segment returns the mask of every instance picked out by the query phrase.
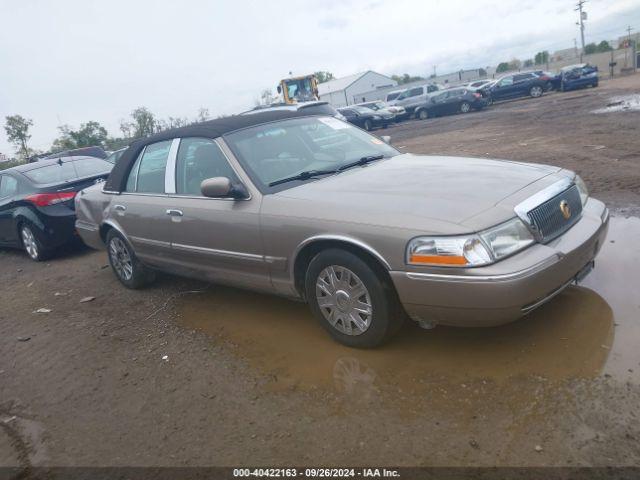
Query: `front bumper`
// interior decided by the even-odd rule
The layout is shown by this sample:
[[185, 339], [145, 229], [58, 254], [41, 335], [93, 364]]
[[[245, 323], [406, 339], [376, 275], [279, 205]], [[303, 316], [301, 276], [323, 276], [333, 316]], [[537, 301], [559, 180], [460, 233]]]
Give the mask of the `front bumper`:
[[510, 322], [528, 313], [552, 298], [575, 280], [595, 258], [605, 239], [608, 230], [609, 214], [603, 203], [590, 198], [584, 208], [582, 218], [566, 233], [546, 245], [536, 244], [509, 258], [486, 267], [467, 269], [463, 272], [440, 269], [436, 272], [392, 271], [390, 274], [405, 310], [413, 320], [453, 326], [494, 326]]

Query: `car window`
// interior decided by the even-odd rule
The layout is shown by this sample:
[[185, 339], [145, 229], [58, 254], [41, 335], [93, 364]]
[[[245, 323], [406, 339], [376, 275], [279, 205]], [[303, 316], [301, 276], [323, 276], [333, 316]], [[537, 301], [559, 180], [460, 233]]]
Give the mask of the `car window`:
[[500, 80], [499, 85], [502, 86], [509, 86], [513, 84], [514, 82], [514, 78], [510, 76], [511, 77], [506, 77]]
[[399, 152], [381, 140], [337, 119], [328, 117], [306, 117], [308, 118], [290, 119], [245, 129], [225, 135], [225, 140], [250, 176], [254, 179], [256, 184], [265, 187], [272, 182], [293, 176], [305, 171], [314, 170], [333, 170], [366, 156], [374, 155], [395, 156]]
[[233, 182], [237, 182], [238, 178], [221, 150], [213, 140], [201, 138], [185, 138], [180, 141], [176, 162], [176, 190], [178, 194], [198, 196], [202, 196], [200, 187], [203, 180], [216, 177], [227, 177]]
[[61, 183], [76, 180], [78, 176], [72, 161], [66, 161], [64, 162], [59, 162], [23, 172], [25, 176], [26, 176], [36, 184], [46, 184]]
[[422, 95], [424, 92], [424, 88], [422, 87], [416, 87], [411, 89], [410, 89], [407, 94], [408, 97], [412, 97]]
[[515, 82], [519, 82], [527, 80], [531, 78], [533, 78], [534, 75], [530, 74], [518, 74], [520, 75], [515, 75], [513, 81]]
[[168, 140], [148, 145], [137, 159], [129, 175], [126, 187], [126, 192], [149, 193], [165, 193], [165, 169], [172, 140]]
[[81, 178], [103, 174], [111, 171], [114, 165], [105, 160], [92, 157], [88, 157], [83, 159], [73, 161], [78, 177]]
[[17, 180], [13, 177], [8, 175], [0, 176], [0, 198], [3, 198], [15, 195], [18, 189], [18, 184]]
[[386, 96], [386, 100], [389, 101], [393, 100], [399, 97], [402, 92], [398, 92], [394, 93], [391, 93]]
[[124, 149], [117, 151], [110, 154], [105, 160], [106, 161], [113, 164], [117, 163], [117, 161], [121, 158], [123, 154], [123, 153], [127, 150]]

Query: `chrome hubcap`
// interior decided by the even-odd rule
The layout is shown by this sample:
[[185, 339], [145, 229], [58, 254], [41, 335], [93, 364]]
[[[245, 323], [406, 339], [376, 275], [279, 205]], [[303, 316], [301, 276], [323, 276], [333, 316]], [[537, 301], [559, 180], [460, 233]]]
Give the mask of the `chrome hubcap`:
[[38, 249], [36, 241], [34, 235], [31, 230], [27, 227], [22, 227], [21, 233], [23, 245], [29, 256], [34, 259], [37, 259], [38, 255]]
[[532, 90], [532, 95], [535, 97], [537, 97], [541, 95], [542, 93], [542, 89], [539, 87], [534, 87]]
[[469, 104], [465, 103], [464, 102], [461, 106], [461, 110], [464, 114], [465, 113], [469, 112], [470, 108]]
[[114, 237], [109, 244], [109, 253], [112, 265], [117, 274], [123, 279], [128, 281], [132, 278], [133, 270], [131, 256], [125, 243], [119, 237]]
[[349, 335], [359, 335], [363, 333], [370, 327], [372, 316], [372, 305], [370, 295], [364, 284], [355, 273], [342, 266], [333, 265], [325, 268], [319, 275], [316, 282], [316, 299], [319, 307], [325, 319], [335, 328], [342, 333]]

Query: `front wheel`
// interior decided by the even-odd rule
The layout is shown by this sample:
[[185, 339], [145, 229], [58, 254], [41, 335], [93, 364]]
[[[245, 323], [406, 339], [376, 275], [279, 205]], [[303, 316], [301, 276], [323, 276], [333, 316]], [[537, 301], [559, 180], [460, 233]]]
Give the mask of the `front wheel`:
[[529, 93], [531, 97], [536, 98], [542, 96], [543, 92], [544, 89], [540, 86], [532, 86], [530, 89]]
[[364, 129], [367, 131], [371, 131], [373, 127], [372, 123], [371, 121], [367, 119], [364, 123]]
[[427, 110], [425, 109], [421, 109], [418, 113], [418, 118], [421, 120], [425, 120], [429, 118], [429, 114]]
[[463, 113], [468, 113], [471, 109], [471, 105], [467, 102], [465, 101], [461, 103], [460, 108], [460, 112]]
[[404, 319], [393, 287], [389, 285], [370, 267], [359, 257], [349, 252], [338, 249], [331, 249], [320, 252], [311, 262], [306, 273], [305, 284], [306, 296], [312, 312], [321, 324], [336, 341], [350, 347], [365, 348], [375, 347], [385, 342], [399, 329]]
[[120, 233], [112, 229], [107, 235], [107, 246], [109, 261], [116, 276], [121, 283], [128, 288], [135, 289], [141, 288], [151, 282], [155, 279], [155, 273], [140, 263], [130, 245]]

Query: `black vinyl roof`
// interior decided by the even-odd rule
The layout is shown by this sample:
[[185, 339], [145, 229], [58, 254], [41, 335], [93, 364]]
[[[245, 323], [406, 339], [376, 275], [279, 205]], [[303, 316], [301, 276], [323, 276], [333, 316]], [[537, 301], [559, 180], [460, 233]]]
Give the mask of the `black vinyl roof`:
[[311, 116], [303, 111], [288, 111], [279, 110], [260, 112], [250, 115], [237, 115], [221, 118], [187, 126], [168, 130], [134, 141], [124, 153], [113, 169], [104, 187], [106, 191], [120, 192], [124, 190], [129, 172], [142, 149], [147, 145], [161, 141], [184, 137], [193, 137], [216, 138], [231, 132], [275, 121], [291, 118]]

